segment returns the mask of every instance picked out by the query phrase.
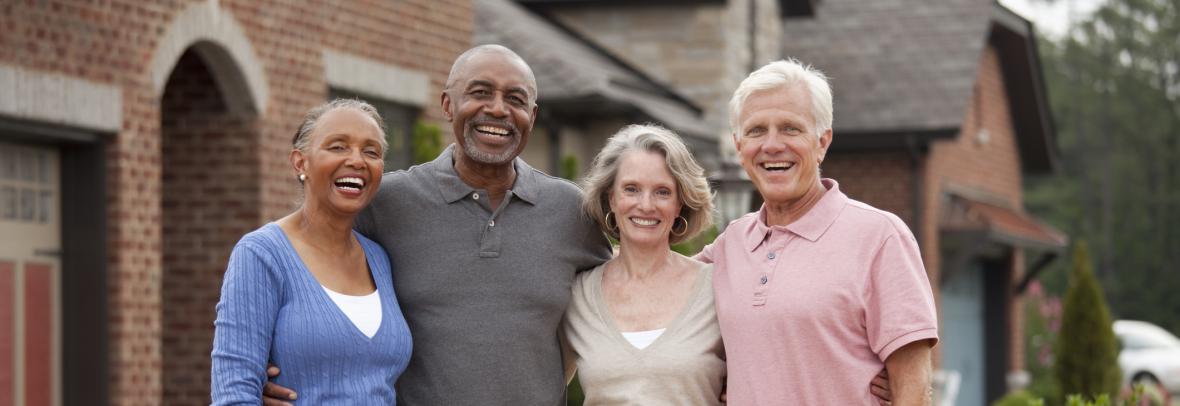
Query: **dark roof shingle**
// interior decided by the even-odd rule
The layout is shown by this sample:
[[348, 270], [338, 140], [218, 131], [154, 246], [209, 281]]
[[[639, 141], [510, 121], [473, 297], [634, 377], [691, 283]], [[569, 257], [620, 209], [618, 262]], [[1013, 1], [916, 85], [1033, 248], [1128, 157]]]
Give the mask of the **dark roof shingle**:
[[783, 54], [814, 66], [829, 76], [833, 89], [834, 127], [837, 132], [865, 133], [947, 129], [960, 127], [972, 94], [979, 62], [988, 37], [993, 0], [825, 0], [820, 2], [814, 18], [786, 19], [783, 28]]

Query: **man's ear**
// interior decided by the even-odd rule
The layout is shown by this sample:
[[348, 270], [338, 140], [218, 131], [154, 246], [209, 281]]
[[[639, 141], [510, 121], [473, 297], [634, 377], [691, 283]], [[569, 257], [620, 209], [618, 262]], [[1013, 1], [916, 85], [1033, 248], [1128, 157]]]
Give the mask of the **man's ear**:
[[530, 128], [534, 128], [533, 127], [538, 116], [539, 109], [539, 105], [535, 103], [534, 104], [532, 108], [532, 114], [530, 118]]
[[453, 118], [453, 114], [452, 110], [450, 97], [447, 91], [445, 90], [441, 92], [441, 105], [444, 117], [447, 122], [452, 122]]
[[822, 164], [824, 159], [832, 141], [833, 134], [832, 129], [828, 128], [820, 137], [819, 142], [819, 147], [818, 162], [816, 163]]

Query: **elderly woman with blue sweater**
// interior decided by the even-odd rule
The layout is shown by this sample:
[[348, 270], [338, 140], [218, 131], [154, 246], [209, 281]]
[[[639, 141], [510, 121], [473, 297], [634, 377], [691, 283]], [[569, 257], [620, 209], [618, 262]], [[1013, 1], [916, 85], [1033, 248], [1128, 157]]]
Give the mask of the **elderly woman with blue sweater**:
[[393, 291], [389, 258], [379, 245], [352, 230], [355, 217], [375, 196], [383, 171], [383, 155], [386, 148], [382, 119], [371, 105], [357, 100], [339, 99], [311, 109], [294, 137], [290, 160], [304, 191], [301, 208], [244, 236], [233, 249], [223, 283], [212, 352], [212, 400], [215, 405], [260, 404], [268, 361], [283, 366], [283, 373], [275, 381], [283, 386], [300, 388], [300, 404], [396, 404], [395, 382], [407, 365], [411, 352], [411, 337]]

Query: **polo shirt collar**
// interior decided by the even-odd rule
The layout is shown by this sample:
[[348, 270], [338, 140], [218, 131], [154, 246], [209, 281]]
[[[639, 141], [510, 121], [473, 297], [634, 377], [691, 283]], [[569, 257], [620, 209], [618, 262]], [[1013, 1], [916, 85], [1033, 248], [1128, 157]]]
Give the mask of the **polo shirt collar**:
[[745, 243], [747, 250], [752, 252], [766, 240], [772, 231], [788, 231], [813, 242], [818, 241], [836, 220], [848, 201], [848, 197], [839, 190], [838, 184], [834, 179], [824, 178], [820, 181], [828, 189], [816, 204], [797, 220], [785, 226], [768, 226], [766, 222], [767, 216], [767, 211], [765, 203], [760, 209], [756, 219], [746, 231]]
[[[476, 190], [461, 180], [453, 167], [453, 155], [456, 145], [451, 144], [434, 160], [427, 164], [431, 170], [443, 199], [448, 203], [452, 203], [468, 196]], [[539, 195], [537, 176], [531, 167], [518, 157], [513, 160], [516, 178], [511, 189], [511, 195], [517, 197], [530, 204], [536, 204]]]

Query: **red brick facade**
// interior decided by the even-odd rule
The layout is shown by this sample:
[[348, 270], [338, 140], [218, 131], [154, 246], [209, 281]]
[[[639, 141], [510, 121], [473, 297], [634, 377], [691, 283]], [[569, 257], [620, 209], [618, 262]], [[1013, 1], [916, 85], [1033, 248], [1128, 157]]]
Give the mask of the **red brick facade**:
[[[942, 251], [939, 225], [947, 205], [946, 195], [950, 192], [966, 189], [984, 193], [991, 197], [1001, 199], [1015, 207], [1023, 207], [1021, 162], [998, 56], [994, 47], [988, 46], [981, 57], [975, 87], [975, 94], [965, 113], [960, 135], [953, 139], [936, 142], [931, 146], [923, 181], [923, 214], [920, 237], [927, 269], [931, 271], [931, 279], [938, 299], [938, 271], [943, 265]], [[1022, 317], [1019, 296], [1014, 296], [1009, 302], [1011, 349], [1009, 353], [1011, 370], [1023, 370]], [[1023, 274], [1023, 257], [1019, 249], [1014, 249], [1012, 257], [1011, 279], [1016, 280]], [[980, 136], [981, 130], [986, 130], [986, 136]]]
[[[822, 166], [822, 176], [836, 179], [840, 184], [840, 189], [851, 198], [895, 214], [913, 228], [914, 176], [914, 161], [906, 151], [887, 152], [854, 152], [830, 151]], [[839, 134], [833, 134], [833, 143], [840, 142]]]
[[[939, 275], [943, 265], [940, 224], [947, 203], [946, 194], [958, 190], [969, 190], [1000, 199], [1014, 207], [1022, 207], [1022, 180], [1021, 163], [998, 57], [994, 47], [987, 47], [981, 58], [975, 86], [975, 93], [964, 116], [961, 132], [954, 139], [935, 141], [919, 164], [925, 166], [917, 171], [921, 176], [921, 221], [915, 225], [913, 214], [914, 202], [914, 163], [907, 152], [901, 150], [890, 152], [850, 152], [838, 151], [829, 153], [823, 165], [824, 176], [839, 180], [843, 191], [853, 198], [896, 214], [910, 225], [919, 238], [926, 267], [930, 274], [935, 297], [939, 297]], [[1010, 338], [1009, 365], [1012, 371], [1023, 369], [1023, 317], [1020, 296], [1013, 296], [1009, 302]], [[1024, 257], [1020, 249], [1015, 249], [1011, 258], [1012, 280], [1016, 281], [1023, 273]], [[840, 143], [840, 134], [835, 133], [833, 144]], [[986, 129], [986, 134], [982, 139], [979, 134], [981, 129]]]
[[[455, 56], [471, 44], [472, 7], [468, 0], [347, 1], [113, 1], [103, 2], [37, 1], [5, 2], [0, 6], [0, 64], [117, 87], [122, 93], [122, 124], [117, 133], [105, 136], [108, 274], [110, 403], [122, 405], [195, 404], [208, 402], [208, 351], [211, 340], [213, 310], [228, 249], [243, 232], [289, 212], [299, 195], [287, 159], [291, 136], [306, 109], [325, 100], [328, 91], [321, 54], [326, 48], [430, 75], [433, 101]], [[211, 81], [226, 81], [224, 68], [190, 51], [179, 58], [161, 95], [153, 81], [152, 62], [165, 35], [184, 11], [193, 7], [215, 7], [219, 19], [231, 19], [241, 28], [255, 61], [233, 60], [232, 68], [258, 63], [267, 92], [263, 111], [235, 111], [220, 100], [226, 98]], [[425, 119], [438, 121], [440, 113], [434, 104], [423, 107]], [[224, 49], [230, 45], [213, 41], [209, 49]]]

